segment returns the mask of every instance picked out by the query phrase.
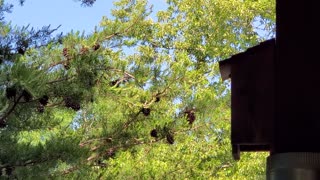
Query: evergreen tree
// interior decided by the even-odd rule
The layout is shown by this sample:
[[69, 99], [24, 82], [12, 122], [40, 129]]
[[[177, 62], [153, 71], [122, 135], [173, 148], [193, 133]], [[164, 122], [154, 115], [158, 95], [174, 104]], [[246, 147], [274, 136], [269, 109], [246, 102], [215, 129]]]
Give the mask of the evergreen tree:
[[[100, 24], [92, 34], [87, 35], [71, 32], [65, 36], [51, 37], [52, 32], [56, 30], [49, 27], [38, 30], [27, 28], [13, 28], [4, 21], [3, 13], [11, 8], [0, 0], [0, 59], [0, 167], [2, 176], [22, 179], [27, 178], [122, 179], [183, 179], [187, 178], [214, 179], [256, 179], [264, 174], [265, 154], [244, 154], [240, 163], [232, 160], [230, 144], [230, 94], [228, 82], [221, 82], [217, 62], [257, 44], [267, 37], [266, 32], [274, 36], [275, 1], [264, 1], [218, 0], [214, 1], [200, 0], [167, 0], [167, 10], [157, 12], [157, 19], [151, 19], [152, 5], [145, 0], [121, 0], [114, 3], [111, 17], [103, 17]], [[256, 32], [259, 27], [265, 32], [262, 37]], [[92, 5], [95, 1], [80, 1], [86, 5]]]

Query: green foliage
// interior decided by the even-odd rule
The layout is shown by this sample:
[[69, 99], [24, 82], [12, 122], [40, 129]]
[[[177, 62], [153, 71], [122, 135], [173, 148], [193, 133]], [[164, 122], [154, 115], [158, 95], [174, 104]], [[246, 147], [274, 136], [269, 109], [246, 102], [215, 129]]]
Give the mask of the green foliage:
[[[157, 12], [156, 18], [152, 16], [152, 5], [143, 0], [121, 0], [114, 3], [113, 17], [103, 17], [99, 26], [93, 34], [85, 35], [75, 32], [71, 32], [61, 39], [48, 39], [52, 31], [43, 28], [38, 35], [35, 30], [24, 28], [16, 30], [7, 24], [0, 24], [0, 29], [10, 28], [0, 41], [0, 49], [2, 60], [0, 68], [0, 168], [3, 176], [22, 178], [31, 178], [112, 179], [258, 179], [263, 177], [266, 153], [244, 153], [240, 162], [232, 160], [230, 142], [230, 92], [228, 82], [221, 82], [217, 62], [257, 44], [270, 35], [259, 36], [258, 27], [274, 36], [275, 1], [260, 1], [220, 0], [216, 1], [168, 0], [166, 10]], [[28, 40], [23, 53], [18, 49], [26, 39]], [[17, 31], [18, 36], [9, 36]]]

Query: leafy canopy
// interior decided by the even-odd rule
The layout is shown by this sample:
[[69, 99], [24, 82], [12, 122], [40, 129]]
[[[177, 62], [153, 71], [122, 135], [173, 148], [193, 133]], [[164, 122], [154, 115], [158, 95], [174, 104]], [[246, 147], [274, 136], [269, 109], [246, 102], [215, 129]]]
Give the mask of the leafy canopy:
[[[211, 179], [252, 179], [263, 178], [266, 154], [249, 153], [242, 155], [241, 161], [236, 162], [231, 158], [230, 137], [230, 91], [228, 82], [221, 82], [217, 62], [257, 44], [267, 38], [274, 36], [275, 2], [267, 0], [252, 1], [234, 0], [167, 0], [167, 9], [153, 13], [153, 5], [144, 0], [120, 0], [115, 2], [111, 17], [103, 17], [94, 33], [87, 35], [72, 31], [65, 36], [51, 37], [52, 32], [56, 30], [48, 27], [39, 30], [12, 27], [5, 21], [3, 13], [9, 9], [2, 0], [0, 4], [0, 70], [0, 167], [2, 176], [22, 178], [30, 178], [41, 177], [86, 179], [90, 178], [117, 179], [178, 179], [190, 178]], [[92, 5], [95, 1], [81, 1], [86, 5]]]

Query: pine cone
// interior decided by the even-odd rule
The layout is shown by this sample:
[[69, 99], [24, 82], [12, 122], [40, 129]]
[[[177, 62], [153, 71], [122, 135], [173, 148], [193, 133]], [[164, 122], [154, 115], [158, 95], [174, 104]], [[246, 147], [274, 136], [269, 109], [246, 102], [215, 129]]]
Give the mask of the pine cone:
[[154, 130], [151, 130], [150, 135], [153, 137], [157, 138], [158, 136], [157, 130], [156, 129], [152, 129]]
[[64, 48], [63, 51], [62, 55], [63, 53], [63, 55], [67, 60], [68, 61], [69, 61], [73, 58], [71, 56], [68, 48]]
[[17, 92], [17, 91], [15, 87], [8, 87], [6, 90], [6, 97], [9, 99], [11, 99], [15, 97]]
[[5, 172], [7, 176], [11, 176], [14, 170], [14, 167], [6, 167], [5, 170]]
[[172, 134], [169, 133], [166, 135], [166, 139], [169, 144], [173, 144], [174, 142], [174, 138]]
[[63, 56], [67, 58], [67, 60], [69, 56], [69, 52], [68, 48], [63, 48]]
[[142, 112], [145, 116], [149, 116], [151, 111], [151, 109], [149, 108], [142, 108], [141, 112], [142, 110]]
[[65, 97], [64, 99], [65, 105], [66, 107], [71, 108], [76, 111], [80, 110], [80, 103], [72, 98], [70, 97]]
[[40, 104], [44, 106], [47, 105], [49, 97], [46, 95], [42, 96], [39, 100]]
[[26, 90], [23, 90], [21, 96], [22, 94], [23, 99], [24, 97], [25, 102], [30, 102], [28, 101], [32, 100], [33, 97], [31, 93]]
[[196, 117], [194, 112], [192, 111], [187, 114], [187, 119], [189, 123], [190, 124], [191, 124], [195, 121]]
[[193, 122], [194, 122], [196, 118], [195, 113], [195, 108], [193, 108], [188, 110], [187, 110], [183, 113], [187, 114], [186, 119], [187, 117], [187, 121], [190, 123], [188, 124], [193, 124]]
[[94, 51], [98, 50], [100, 48], [100, 44], [96, 43], [96, 44], [92, 46], [94, 47], [92, 47]]

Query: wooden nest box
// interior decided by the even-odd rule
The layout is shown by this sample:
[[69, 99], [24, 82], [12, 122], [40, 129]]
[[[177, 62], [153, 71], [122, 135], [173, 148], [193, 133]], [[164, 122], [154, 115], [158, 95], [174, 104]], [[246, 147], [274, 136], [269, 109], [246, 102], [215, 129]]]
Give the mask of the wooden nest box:
[[270, 39], [241, 53], [235, 55], [228, 59], [219, 62], [220, 70], [222, 79], [225, 80], [231, 77], [231, 106], [232, 110], [231, 117], [231, 135], [232, 151], [234, 159], [240, 159], [240, 151], [270, 151], [273, 137], [274, 101], [274, 78], [275, 74], [274, 70], [275, 54], [275, 39]]

